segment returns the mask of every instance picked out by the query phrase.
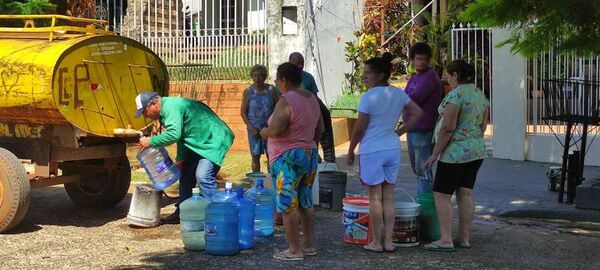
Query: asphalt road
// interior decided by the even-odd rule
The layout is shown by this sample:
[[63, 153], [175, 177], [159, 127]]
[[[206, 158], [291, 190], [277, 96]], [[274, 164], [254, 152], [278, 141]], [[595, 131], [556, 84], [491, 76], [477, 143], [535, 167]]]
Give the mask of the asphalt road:
[[[318, 256], [306, 258], [303, 262], [280, 262], [271, 258], [275, 250], [285, 249], [285, 240], [280, 229], [275, 236], [259, 240], [255, 249], [243, 252], [233, 257], [214, 257], [201, 252], [189, 252], [184, 250], [180, 237], [178, 225], [166, 225], [150, 229], [137, 229], [129, 227], [126, 218], [131, 195], [114, 208], [99, 210], [81, 208], [71, 202], [62, 187], [53, 187], [32, 191], [32, 202], [28, 215], [17, 229], [0, 236], [0, 269], [181, 269], [191, 268], [212, 269], [398, 269], [402, 268], [425, 269], [600, 269], [600, 238], [593, 225], [582, 230], [577, 224], [568, 223], [554, 224], [526, 219], [480, 218], [475, 222], [472, 234], [473, 249], [450, 253], [433, 253], [414, 248], [405, 248], [389, 254], [366, 253], [361, 247], [347, 244], [342, 241], [341, 212], [317, 211], [316, 241]], [[162, 211], [166, 216], [172, 208], [170, 204]]]

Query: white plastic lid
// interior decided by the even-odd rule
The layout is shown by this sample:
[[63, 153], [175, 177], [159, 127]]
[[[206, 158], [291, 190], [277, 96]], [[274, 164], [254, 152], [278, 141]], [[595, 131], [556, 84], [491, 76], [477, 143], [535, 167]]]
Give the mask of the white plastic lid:
[[193, 188], [192, 190], [193, 194], [200, 194], [200, 188]]
[[225, 187], [227, 189], [232, 189], [232, 183], [230, 182], [226, 182]]

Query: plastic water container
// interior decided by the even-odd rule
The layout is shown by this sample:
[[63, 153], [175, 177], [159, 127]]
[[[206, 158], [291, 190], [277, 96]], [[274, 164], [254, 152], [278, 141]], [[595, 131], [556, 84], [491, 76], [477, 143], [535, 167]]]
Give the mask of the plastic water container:
[[236, 203], [237, 199], [237, 194], [236, 192], [232, 190], [232, 185], [233, 186], [231, 182], [226, 182], [224, 191], [215, 193], [212, 198], [213, 203], [214, 202], [231, 202]]
[[180, 204], [180, 223], [182, 239], [185, 249], [197, 251], [198, 250], [204, 250], [205, 245], [204, 232], [206, 211], [209, 201], [200, 196], [200, 188], [193, 188], [193, 196], [186, 200]]
[[211, 255], [226, 256], [234, 255], [238, 253], [240, 249], [238, 232], [239, 212], [237, 206], [231, 202], [211, 202], [206, 209], [205, 234], [205, 239], [206, 243], [205, 248], [206, 253]]
[[256, 183], [258, 179], [263, 179], [267, 176], [264, 173], [260, 172], [250, 172], [252, 173], [247, 173], [246, 176], [249, 182], [250, 187], [255, 187]]
[[181, 175], [180, 170], [177, 168], [164, 147], [148, 147], [137, 153], [137, 158], [141, 165], [145, 170], [153, 184], [153, 187], [158, 190], [163, 190], [167, 187], [173, 184], [180, 179]]
[[273, 234], [274, 227], [273, 222], [274, 204], [274, 200], [273, 191], [264, 187], [263, 179], [257, 179], [257, 184], [255, 188], [251, 188], [246, 192], [246, 196], [254, 200], [256, 204], [255, 212], [254, 225], [254, 236], [260, 237], [269, 236]]
[[255, 210], [256, 204], [252, 199], [244, 197], [244, 191], [242, 186], [238, 186], [237, 195], [237, 206], [239, 210], [239, 219], [238, 230], [240, 249], [243, 250], [250, 249], [255, 246], [254, 241], [254, 228]]

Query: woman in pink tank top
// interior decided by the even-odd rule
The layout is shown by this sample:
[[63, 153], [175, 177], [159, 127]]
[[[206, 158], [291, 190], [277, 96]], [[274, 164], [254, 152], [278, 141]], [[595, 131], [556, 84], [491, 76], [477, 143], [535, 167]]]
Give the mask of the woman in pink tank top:
[[[284, 63], [277, 68], [276, 83], [282, 94], [268, 122], [268, 127], [261, 130], [260, 135], [268, 139], [267, 147], [271, 169], [271, 175], [276, 193], [275, 199], [277, 212], [282, 214], [288, 245], [288, 249], [278, 253], [272, 256], [276, 259], [289, 261], [294, 260], [303, 260], [304, 256], [312, 256], [317, 255], [313, 245], [314, 231], [314, 214], [312, 194], [312, 186], [316, 173], [318, 160], [316, 144], [324, 128], [318, 101], [312, 93], [300, 88], [301, 78], [301, 69], [290, 63]], [[299, 231], [300, 219], [307, 222], [302, 224], [303, 240], [301, 244]]]

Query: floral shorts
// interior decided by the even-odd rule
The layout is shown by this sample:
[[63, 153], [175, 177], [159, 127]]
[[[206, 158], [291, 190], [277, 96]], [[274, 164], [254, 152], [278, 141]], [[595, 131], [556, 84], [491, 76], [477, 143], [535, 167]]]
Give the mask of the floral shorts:
[[276, 194], [275, 201], [277, 212], [282, 213], [288, 213], [300, 207], [305, 209], [313, 206], [312, 187], [317, 170], [318, 162], [317, 148], [295, 148], [285, 152], [271, 164], [271, 179], [273, 179]]

